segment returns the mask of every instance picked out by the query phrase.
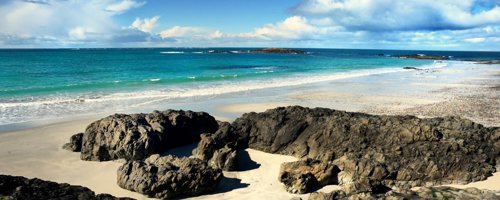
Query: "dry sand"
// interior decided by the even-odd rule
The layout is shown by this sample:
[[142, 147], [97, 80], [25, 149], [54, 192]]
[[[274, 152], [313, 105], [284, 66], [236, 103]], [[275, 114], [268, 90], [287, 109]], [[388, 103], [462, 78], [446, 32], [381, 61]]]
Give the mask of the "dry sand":
[[268, 109], [273, 108], [286, 106], [290, 106], [291, 104], [283, 102], [266, 102], [264, 103], [252, 103], [236, 104], [232, 104], [220, 106], [216, 109], [219, 111], [231, 113], [238, 113], [257, 112], [262, 112]]

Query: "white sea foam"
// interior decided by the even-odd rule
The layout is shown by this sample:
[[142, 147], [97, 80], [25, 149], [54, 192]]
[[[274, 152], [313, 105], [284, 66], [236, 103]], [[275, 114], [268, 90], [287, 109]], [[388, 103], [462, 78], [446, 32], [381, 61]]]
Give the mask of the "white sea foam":
[[166, 51], [162, 52], [159, 53], [163, 54], [182, 54], [185, 52], [181, 51]]
[[252, 69], [261, 70], [266, 70], [275, 69], [278, 67], [272, 66], [258, 66], [260, 67], [255, 67]]

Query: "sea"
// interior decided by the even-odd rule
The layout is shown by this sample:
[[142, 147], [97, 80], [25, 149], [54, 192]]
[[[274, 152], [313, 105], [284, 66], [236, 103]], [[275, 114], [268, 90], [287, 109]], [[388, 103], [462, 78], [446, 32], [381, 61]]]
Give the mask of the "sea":
[[447, 56], [452, 60], [500, 60], [500, 52], [423, 51], [380, 50], [328, 49], [299, 49], [306, 53], [301, 54], [253, 53], [250, 48], [116, 48], [104, 49], [0, 49], [0, 126], [43, 119], [59, 118], [103, 112], [114, 112], [126, 108], [157, 107], [162, 110], [161, 103], [195, 97], [214, 97], [241, 92], [299, 85], [349, 78], [399, 72], [405, 67], [413, 67], [427, 69], [449, 67], [449, 61], [439, 61], [397, 58], [392, 56], [399, 55], [419, 54]]

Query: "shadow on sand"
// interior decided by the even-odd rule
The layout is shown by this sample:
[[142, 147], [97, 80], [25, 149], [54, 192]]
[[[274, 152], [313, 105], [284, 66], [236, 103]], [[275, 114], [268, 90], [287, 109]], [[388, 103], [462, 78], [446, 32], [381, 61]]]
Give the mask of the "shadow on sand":
[[258, 163], [252, 160], [251, 160], [250, 156], [248, 152], [244, 150], [241, 150], [237, 152], [237, 162], [239, 169], [238, 171], [246, 171], [256, 169], [260, 167], [262, 165]]
[[163, 156], [169, 155], [173, 155], [179, 157], [189, 157], [192, 155], [192, 151], [197, 147], [198, 143], [199, 142], [195, 142], [184, 146], [176, 147], [168, 150], [160, 154]]
[[251, 184], [245, 183], [241, 183], [241, 179], [236, 178], [224, 177], [223, 178], [220, 183], [216, 190], [212, 193], [210, 194], [215, 194], [228, 192], [236, 189], [245, 188], [249, 186]]

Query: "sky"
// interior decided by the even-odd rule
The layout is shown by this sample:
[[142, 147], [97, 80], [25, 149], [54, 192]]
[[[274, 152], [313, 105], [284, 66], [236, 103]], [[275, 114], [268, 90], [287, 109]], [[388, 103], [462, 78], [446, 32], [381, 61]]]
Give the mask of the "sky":
[[384, 49], [460, 50], [481, 51], [500, 51], [500, 0], [258, 0], [19, 0], [0, 0], [0, 48], [80, 48], [139, 47], [277, 47], [322, 48]]

